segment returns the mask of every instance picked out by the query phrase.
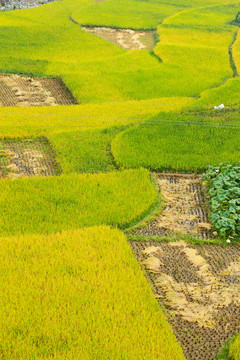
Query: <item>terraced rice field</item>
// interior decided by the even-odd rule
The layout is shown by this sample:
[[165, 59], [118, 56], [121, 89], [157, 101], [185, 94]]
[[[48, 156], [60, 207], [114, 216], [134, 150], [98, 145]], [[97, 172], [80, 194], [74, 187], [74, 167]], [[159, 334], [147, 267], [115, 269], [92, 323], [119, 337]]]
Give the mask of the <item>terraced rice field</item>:
[[240, 246], [240, 165], [240, 80], [240, 38], [240, 1], [224, 0], [148, 0], [61, 0], [42, 5], [28, 0], [19, 1], [17, 6], [9, 0], [6, 9], [25, 8], [20, 11], [0, 11], [0, 274], [0, 358], [6, 360], [39, 359], [76, 360], [240, 360]]

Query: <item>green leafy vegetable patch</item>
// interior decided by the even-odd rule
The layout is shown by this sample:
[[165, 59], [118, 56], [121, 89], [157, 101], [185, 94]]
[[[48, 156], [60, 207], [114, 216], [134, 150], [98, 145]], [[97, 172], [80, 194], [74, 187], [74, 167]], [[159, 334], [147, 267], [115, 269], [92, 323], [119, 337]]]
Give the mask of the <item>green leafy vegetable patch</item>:
[[208, 194], [210, 198], [210, 205], [211, 211], [209, 216], [218, 234], [229, 242], [233, 239], [240, 239], [240, 162], [234, 165], [223, 163], [221, 163], [218, 167], [209, 166], [207, 171], [203, 177], [209, 187]]

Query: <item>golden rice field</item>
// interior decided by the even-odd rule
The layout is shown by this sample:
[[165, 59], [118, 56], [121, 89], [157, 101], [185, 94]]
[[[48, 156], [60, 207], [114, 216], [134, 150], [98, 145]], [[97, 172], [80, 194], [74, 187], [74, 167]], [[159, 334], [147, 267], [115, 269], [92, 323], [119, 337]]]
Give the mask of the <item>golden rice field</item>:
[[[169, 309], [152, 285], [159, 265], [150, 251], [155, 270], [147, 276], [131, 249], [132, 236], [129, 230], [140, 224], [149, 225], [169, 201], [159, 190], [154, 172], [201, 174], [211, 165], [216, 166], [220, 163], [237, 164], [240, 160], [240, 32], [240, 2], [236, 0], [104, 0], [62, 0], [23, 10], [0, 11], [0, 274], [0, 359], [9, 360], [71, 359], [92, 360], [106, 359], [147, 360], [214, 360], [210, 351], [207, 359], [199, 359], [197, 351], [189, 357], [179, 335], [169, 317]], [[204, 240], [182, 233], [172, 236], [135, 235], [134, 240], [140, 243], [184, 241], [196, 244], [222, 244], [223, 240], [217, 236]], [[239, 328], [234, 322], [234, 337], [219, 344], [217, 360], [240, 360]], [[239, 206], [236, 197], [234, 215], [224, 214], [233, 218]], [[239, 269], [239, 259], [234, 262], [234, 272]], [[177, 268], [173, 272], [182, 274], [184, 270]], [[223, 103], [224, 109], [213, 109]], [[177, 296], [175, 303], [180, 305], [181, 299]]]
[[143, 275], [139, 266], [134, 258], [123, 234], [119, 231], [104, 226], [59, 233], [47, 236], [37, 235], [1, 238], [1, 301], [1, 353], [7, 359], [106, 359], [155, 359], [160, 358], [166, 360], [176, 359], [183, 360], [184, 356], [163, 313], [159, 308]]

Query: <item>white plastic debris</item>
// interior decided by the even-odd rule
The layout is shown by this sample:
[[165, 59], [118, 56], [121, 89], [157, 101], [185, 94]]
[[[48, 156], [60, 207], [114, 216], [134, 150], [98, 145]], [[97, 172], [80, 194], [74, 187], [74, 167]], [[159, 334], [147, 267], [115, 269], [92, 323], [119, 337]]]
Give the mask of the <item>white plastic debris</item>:
[[214, 109], [224, 109], [225, 108], [224, 104], [220, 104], [219, 106], [214, 106]]

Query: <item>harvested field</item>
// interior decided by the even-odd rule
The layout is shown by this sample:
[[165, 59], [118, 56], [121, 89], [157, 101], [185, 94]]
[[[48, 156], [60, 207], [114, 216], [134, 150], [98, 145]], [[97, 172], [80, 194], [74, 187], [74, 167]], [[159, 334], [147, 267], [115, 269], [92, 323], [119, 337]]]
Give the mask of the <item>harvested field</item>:
[[132, 232], [133, 235], [156, 236], [168, 236], [175, 233], [181, 233], [203, 238], [209, 238], [211, 233], [211, 226], [208, 222], [207, 212], [205, 206], [206, 200], [200, 176], [193, 175], [171, 174], [157, 174], [156, 178], [160, 192], [163, 196], [165, 201], [165, 207], [155, 218], [155, 219], [146, 225], [135, 228]]
[[57, 79], [40, 78], [36, 78], [24, 77], [16, 75], [0, 75], [0, 102], [1, 106], [9, 107], [10, 106], [46, 106], [65, 105], [69, 105], [74, 104], [74, 100], [69, 91], [65, 91], [60, 83]]
[[39, 139], [35, 140], [31, 139], [24, 140], [18, 140], [0, 141], [0, 178], [16, 179], [27, 176], [29, 177], [42, 176], [50, 176], [57, 175], [61, 172], [59, 165], [54, 158], [53, 151], [47, 139]]
[[152, 31], [146, 32], [136, 31], [129, 29], [115, 29], [104, 27], [96, 27], [92, 28], [88, 27], [82, 27], [82, 29], [86, 31], [94, 34], [127, 50], [142, 50], [144, 49], [151, 50], [155, 47], [154, 32]]
[[227, 339], [240, 329], [240, 245], [224, 247], [219, 245], [192, 245], [182, 242], [170, 243], [136, 242], [132, 241], [131, 245], [139, 261], [146, 271], [147, 276], [152, 285], [153, 290], [161, 306], [164, 304], [169, 320], [173, 327], [176, 336], [182, 344], [187, 360], [213, 360], [221, 347]]

